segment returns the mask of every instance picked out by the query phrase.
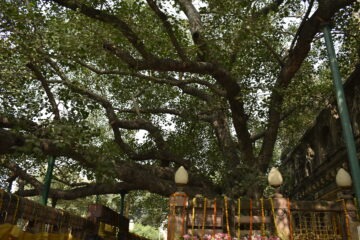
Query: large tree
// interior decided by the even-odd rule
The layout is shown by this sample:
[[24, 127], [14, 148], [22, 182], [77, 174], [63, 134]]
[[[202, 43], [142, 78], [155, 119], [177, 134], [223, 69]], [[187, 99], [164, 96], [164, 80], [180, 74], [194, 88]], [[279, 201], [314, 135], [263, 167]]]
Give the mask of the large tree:
[[[261, 194], [266, 173], [278, 158], [279, 149], [291, 146], [316, 110], [322, 107], [322, 103], [329, 92], [322, 80], [330, 78], [324, 66], [326, 60], [321, 41], [321, 26], [332, 21], [336, 27], [337, 45], [346, 64], [344, 75], [352, 70], [358, 55], [354, 54], [359, 44], [358, 30], [353, 13], [356, 9], [355, 0], [315, 0], [302, 1], [266, 0], [252, 1], [130, 0], [117, 1], [103, 0], [92, 1], [86, 0], [11, 1], [1, 0], [0, 25], [1, 34], [0, 89], [0, 148], [2, 169], [12, 180], [16, 177], [32, 188], [18, 192], [25, 196], [38, 195], [43, 185], [39, 179], [48, 156], [56, 157], [55, 179], [65, 184], [63, 188], [53, 188], [49, 195], [56, 199], [72, 199], [84, 196], [134, 190], [145, 190], [167, 196], [177, 189], [172, 179], [175, 171], [181, 164], [189, 171], [190, 181], [185, 191], [192, 194], [239, 196]], [[80, 173], [95, 181], [91, 183], [81, 183], [73, 176]]]

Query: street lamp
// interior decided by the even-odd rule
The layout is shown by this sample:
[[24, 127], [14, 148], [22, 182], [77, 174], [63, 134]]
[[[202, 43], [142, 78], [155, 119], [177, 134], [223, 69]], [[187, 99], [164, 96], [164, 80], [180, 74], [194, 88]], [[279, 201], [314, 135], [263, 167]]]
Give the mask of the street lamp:
[[178, 188], [178, 192], [182, 192], [183, 191], [183, 187], [188, 183], [188, 174], [186, 170], [183, 166], [180, 166], [175, 173], [174, 179], [176, 184]]
[[270, 171], [268, 177], [268, 181], [269, 185], [271, 185], [275, 190], [274, 198], [279, 198], [283, 197], [282, 194], [279, 193], [281, 184], [282, 186], [283, 180], [282, 176], [280, 172], [277, 168], [273, 167]]
[[352, 180], [350, 175], [345, 169], [341, 168], [340, 168], [337, 173], [336, 176], [336, 182], [337, 186], [338, 186], [342, 188], [350, 188], [352, 184]]
[[183, 236], [186, 231], [186, 227], [187, 219], [186, 221], [187, 212], [188, 198], [187, 194], [183, 190], [184, 186], [188, 183], [188, 174], [186, 170], [183, 166], [180, 166], [175, 173], [174, 178], [175, 183], [177, 187], [177, 191], [170, 196], [170, 213], [168, 220], [168, 230], [167, 239], [172, 240], [178, 239]]
[[336, 176], [336, 182], [337, 186], [341, 188], [341, 192], [338, 193], [338, 197], [340, 198], [347, 199], [352, 199], [351, 191], [352, 181], [350, 174], [344, 169], [342, 168], [340, 168], [337, 173]]

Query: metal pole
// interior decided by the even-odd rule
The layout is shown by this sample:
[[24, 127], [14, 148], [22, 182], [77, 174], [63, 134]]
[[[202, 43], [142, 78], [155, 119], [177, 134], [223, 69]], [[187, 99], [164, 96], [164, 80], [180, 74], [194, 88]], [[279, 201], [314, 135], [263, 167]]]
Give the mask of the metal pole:
[[7, 188], [7, 192], [10, 193], [11, 193], [12, 185], [13, 185], [13, 181], [9, 181], [8, 187]]
[[[128, 226], [129, 222], [127, 222], [125, 217], [124, 216], [124, 212], [125, 196], [127, 192], [125, 191], [121, 191], [120, 194], [121, 196], [119, 220], [119, 230], [117, 238], [119, 240], [125, 240], [127, 239], [127, 235], [129, 231]], [[127, 230], [126, 228], [127, 226]]]
[[55, 157], [51, 156], [48, 159], [48, 166], [46, 175], [44, 180], [44, 184], [41, 195], [40, 202], [41, 204], [46, 206], [47, 204], [48, 197], [51, 183], [53, 170], [55, 163]]
[[329, 25], [324, 25], [323, 30], [324, 36], [327, 50], [330, 62], [330, 66], [333, 78], [333, 82], [335, 86], [337, 103], [341, 121], [342, 128], [348, 155], [353, 183], [354, 188], [356, 197], [358, 202], [360, 202], [360, 171], [359, 162], [357, 158], [355, 143], [347, 106], [344, 92], [338, 65], [336, 58], [334, 47], [331, 35]]
[[120, 210], [120, 216], [123, 216], [124, 214], [124, 208], [125, 198], [126, 192], [122, 192], [120, 193], [121, 197]]

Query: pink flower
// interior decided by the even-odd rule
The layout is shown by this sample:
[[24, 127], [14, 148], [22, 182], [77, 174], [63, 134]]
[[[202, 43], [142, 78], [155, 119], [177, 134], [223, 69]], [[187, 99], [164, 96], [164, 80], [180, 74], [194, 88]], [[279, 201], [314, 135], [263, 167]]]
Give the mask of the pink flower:
[[190, 238], [192, 237], [188, 234], [184, 234], [186, 235], [183, 235], [183, 238], [186, 240], [192, 239]]
[[212, 238], [212, 236], [208, 234], [205, 234], [203, 238], [205, 240], [211, 240]]
[[222, 239], [224, 236], [224, 234], [222, 233], [216, 233], [215, 235], [215, 239]]

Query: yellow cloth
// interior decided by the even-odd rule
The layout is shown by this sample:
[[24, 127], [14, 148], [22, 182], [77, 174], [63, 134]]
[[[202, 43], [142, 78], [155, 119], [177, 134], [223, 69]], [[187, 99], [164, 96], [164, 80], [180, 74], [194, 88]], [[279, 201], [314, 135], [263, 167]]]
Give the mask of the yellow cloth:
[[0, 224], [0, 239], [8, 240], [12, 240], [21, 239], [23, 233], [20, 228], [15, 225], [9, 224], [10, 223]]
[[13, 225], [12, 225], [8, 223], [4, 223], [6, 224], [1, 224], [0, 227], [0, 239], [7, 239], [10, 235], [11, 230], [12, 230]]
[[36, 234], [22, 231], [18, 226], [7, 223], [3, 224], [0, 224], [0, 240], [78, 240], [80, 239], [74, 237], [71, 233], [49, 233], [45, 232], [37, 233]]
[[50, 233], [49, 236], [49, 238], [47, 239], [52, 240], [68, 240], [69, 238], [68, 239], [68, 234], [62, 233]]
[[20, 240], [35, 240], [36, 238], [35, 239], [35, 234], [27, 232], [25, 232], [23, 233], [21, 238], [18, 239]]
[[116, 235], [116, 230], [113, 226], [106, 224], [102, 222], [100, 222], [99, 227], [98, 234], [101, 238], [102, 237], [108, 238]]
[[34, 238], [35, 236], [34, 240], [49, 240], [49, 233], [45, 232], [40, 232], [42, 233], [38, 233], [34, 234]]
[[70, 232], [67, 236], [68, 237], [64, 239], [66, 240], [79, 240], [79, 239], [74, 237]]
[[21, 239], [23, 234], [23, 231], [18, 227], [14, 225], [13, 225], [11, 230], [10, 233], [9, 239], [13, 240], [17, 239]]

